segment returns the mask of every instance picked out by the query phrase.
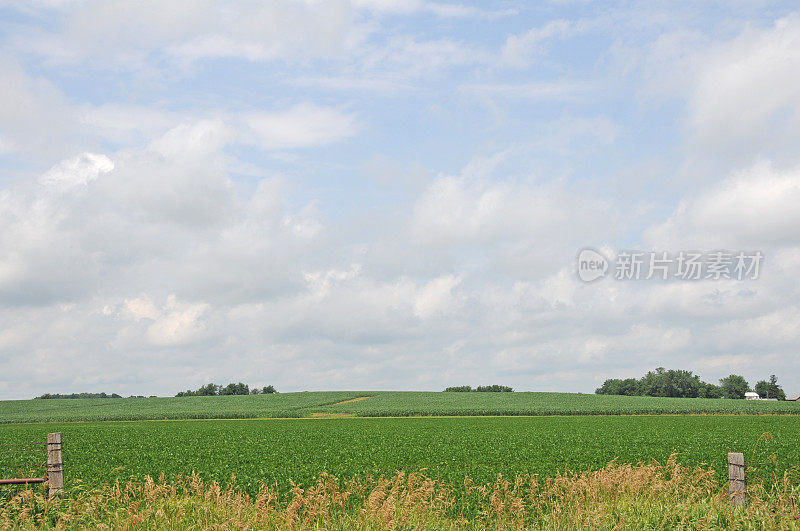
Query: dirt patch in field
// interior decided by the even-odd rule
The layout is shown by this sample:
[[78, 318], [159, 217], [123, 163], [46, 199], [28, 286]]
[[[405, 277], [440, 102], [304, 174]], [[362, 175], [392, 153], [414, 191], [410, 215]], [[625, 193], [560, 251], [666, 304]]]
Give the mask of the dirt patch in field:
[[317, 412], [313, 412], [309, 414], [313, 418], [354, 418], [354, 415], [349, 413], [337, 413]]
[[330, 405], [340, 405], [359, 401], [364, 400], [369, 398], [373, 398], [370, 396], [361, 396], [363, 397], [359, 397], [351, 399], [346, 400], [332, 404]]

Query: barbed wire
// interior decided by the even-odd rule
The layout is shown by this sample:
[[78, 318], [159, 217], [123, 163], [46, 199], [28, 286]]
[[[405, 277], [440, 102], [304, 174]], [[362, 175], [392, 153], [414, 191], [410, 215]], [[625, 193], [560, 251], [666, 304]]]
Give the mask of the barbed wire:
[[12, 442], [0, 444], [0, 479], [18, 479], [14, 476], [23, 476], [27, 478], [36, 477], [42, 477], [46, 476], [47, 466], [47, 452], [48, 448], [46, 442]]

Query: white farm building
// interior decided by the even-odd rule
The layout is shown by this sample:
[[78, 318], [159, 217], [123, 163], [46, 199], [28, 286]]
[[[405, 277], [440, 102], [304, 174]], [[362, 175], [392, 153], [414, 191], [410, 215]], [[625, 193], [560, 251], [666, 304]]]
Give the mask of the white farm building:
[[779, 399], [773, 398], [762, 398], [755, 392], [746, 392], [745, 395], [745, 399], [748, 400], [772, 401], [776, 401]]

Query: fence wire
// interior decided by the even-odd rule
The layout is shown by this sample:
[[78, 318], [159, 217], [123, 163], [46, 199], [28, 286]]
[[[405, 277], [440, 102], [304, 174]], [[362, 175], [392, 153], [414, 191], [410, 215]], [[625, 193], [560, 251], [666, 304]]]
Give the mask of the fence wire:
[[47, 443], [14, 442], [0, 445], [0, 479], [33, 478], [41, 478], [46, 476], [47, 466]]

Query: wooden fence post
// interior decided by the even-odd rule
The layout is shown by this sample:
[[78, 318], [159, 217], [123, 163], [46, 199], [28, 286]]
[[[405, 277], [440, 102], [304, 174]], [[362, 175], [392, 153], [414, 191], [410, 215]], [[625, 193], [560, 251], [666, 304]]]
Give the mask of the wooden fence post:
[[736, 453], [730, 452], [728, 455], [728, 465], [730, 493], [730, 499], [733, 504], [738, 507], [744, 507], [746, 504], [746, 465], [743, 453]]
[[47, 437], [47, 480], [49, 488], [49, 495], [53, 495], [59, 493], [63, 488], [63, 471], [62, 448], [62, 438], [61, 433], [49, 433]]

